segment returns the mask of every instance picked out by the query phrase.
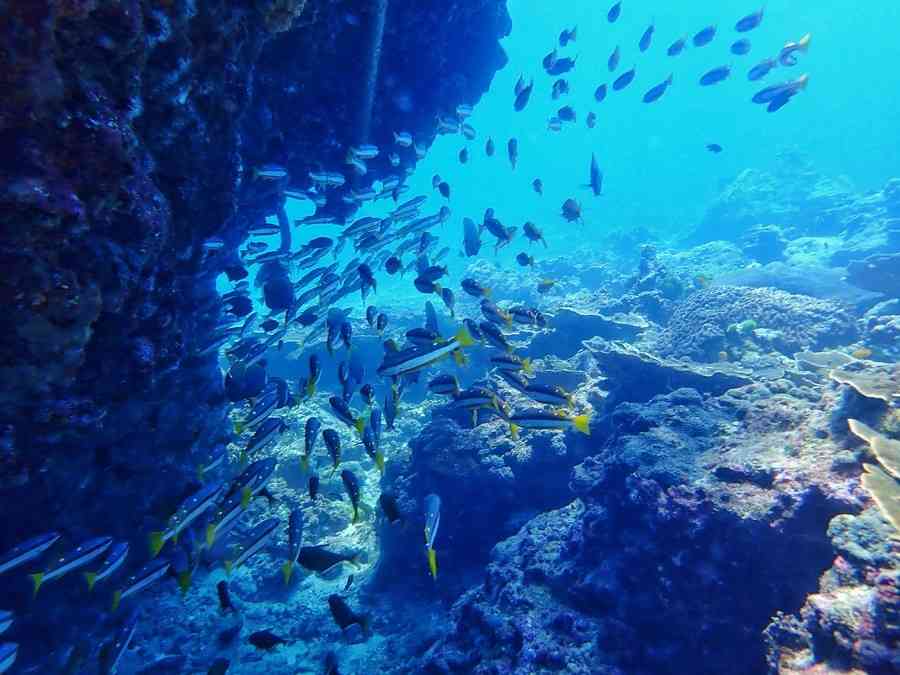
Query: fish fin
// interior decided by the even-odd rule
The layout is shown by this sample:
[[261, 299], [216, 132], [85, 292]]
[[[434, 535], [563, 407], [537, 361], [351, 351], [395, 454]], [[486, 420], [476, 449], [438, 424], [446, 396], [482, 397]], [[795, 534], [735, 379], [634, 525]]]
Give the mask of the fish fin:
[[290, 561], [288, 561], [283, 564], [281, 569], [284, 580], [285, 586], [289, 585], [293, 570], [293, 563]]
[[534, 374], [532, 362], [531, 362], [530, 358], [526, 358], [522, 360], [523, 371], [528, 375], [532, 375]]
[[474, 340], [468, 330], [464, 326], [456, 333], [455, 337], [456, 341], [460, 344], [461, 347], [469, 347], [474, 345]]
[[241, 506], [245, 509], [249, 504], [252, 498], [252, 490], [248, 487], [243, 487], [241, 494]]
[[811, 33], [807, 33], [802, 37], [801, 37], [797, 44], [805, 53], [808, 50], [811, 39]]
[[44, 574], [39, 572], [34, 574], [29, 575], [29, 577], [33, 583], [33, 597], [37, 597], [36, 596], [42, 584], [44, 578]]
[[353, 423], [354, 427], [361, 436], [365, 430], [366, 422], [365, 417], [361, 416]]
[[437, 566], [436, 551], [432, 548], [428, 548], [428, 560], [429, 570], [432, 578], [436, 580], [437, 574]]
[[111, 607], [111, 611], [116, 612], [121, 602], [122, 593], [118, 590], [114, 592]]
[[303, 454], [305, 455], [301, 455], [301, 469], [304, 473], [308, 472], [309, 468], [309, 455]]
[[311, 381], [307, 383], [307, 396], [310, 397], [314, 396], [316, 392], [316, 383], [313, 381]]
[[92, 591], [97, 579], [97, 573], [91, 572], [85, 572], [83, 575], [86, 580], [88, 587], [89, 592]]
[[148, 540], [151, 557], [156, 557], [165, 545], [164, 532], [160, 531], [154, 531], [149, 534]]
[[491, 297], [492, 290], [488, 287], [483, 287], [483, 288], [482, 292], [484, 297], [489, 298]]
[[237, 435], [243, 434], [242, 433], [245, 428], [244, 423], [240, 422], [241, 421], [236, 421], [234, 424], [234, 430]]
[[438, 283], [434, 283], [434, 293], [438, 295], [442, 294], [442, 288], [440, 284]]
[[385, 461], [384, 455], [381, 451], [377, 451], [375, 457], [375, 463], [381, 475], [385, 474], [384, 473]]
[[590, 435], [590, 430], [589, 426], [590, 416], [588, 415], [579, 415], [571, 418], [576, 430], [586, 435]]
[[353, 516], [351, 522], [353, 524], [357, 524], [359, 521], [359, 510], [357, 505], [353, 505]]
[[519, 426], [514, 423], [509, 424], [511, 436], [513, 440], [518, 440], [519, 436]]
[[190, 570], [186, 570], [178, 574], [178, 585], [183, 595], [186, 594], [190, 587], [192, 578], [192, 574]]
[[210, 523], [206, 528], [205, 535], [205, 539], [207, 548], [211, 548], [215, 540], [217, 526], [213, 523]]
[[224, 562], [224, 566], [226, 573], [229, 577], [233, 568], [233, 562], [230, 560], [225, 560]]

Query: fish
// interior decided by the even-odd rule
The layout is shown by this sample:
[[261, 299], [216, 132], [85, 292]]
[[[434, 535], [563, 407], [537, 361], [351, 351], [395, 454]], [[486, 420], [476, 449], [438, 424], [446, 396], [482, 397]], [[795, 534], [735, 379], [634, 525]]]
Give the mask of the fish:
[[0, 673], [4, 673], [10, 669], [15, 663], [18, 653], [18, 644], [14, 643], [0, 643]]
[[560, 131], [562, 128], [562, 121], [557, 116], [553, 116], [548, 120], [548, 124], [547, 126], [548, 130], [556, 132]]
[[105, 579], [113, 575], [117, 570], [121, 568], [127, 558], [129, 551], [129, 543], [124, 542], [118, 542], [110, 548], [103, 562], [95, 572], [86, 572], [82, 574], [86, 580], [89, 591], [93, 590], [96, 583]]
[[594, 96], [595, 99], [598, 103], [603, 101], [606, 97], [607, 93], [607, 86], [605, 83], [600, 85], [595, 89]]
[[573, 58], [563, 57], [565, 58], [556, 58], [550, 67], [545, 69], [549, 75], [560, 75], [570, 71], [576, 66], [577, 57]]
[[609, 23], [615, 23], [619, 17], [621, 12], [621, 1], [620, 1], [613, 4], [610, 8], [607, 13], [607, 19]]
[[496, 370], [496, 374], [510, 386], [521, 393], [525, 392], [529, 385], [528, 380], [522, 376], [518, 372], [503, 370]]
[[441, 341], [441, 337], [440, 334], [433, 330], [419, 327], [408, 330], [405, 335], [408, 341], [418, 346], [431, 346]]
[[443, 197], [449, 200], [451, 191], [450, 185], [446, 181], [442, 181], [438, 186], [438, 190]]
[[633, 68], [620, 75], [613, 83], [612, 88], [616, 91], [620, 91], [627, 87], [634, 79], [635, 75], [635, 69]]
[[285, 585], [289, 585], [293, 570], [296, 564], [302, 544], [302, 538], [304, 526], [304, 517], [301, 509], [297, 508], [291, 510], [288, 523], [288, 558], [282, 566], [282, 572], [284, 579]]
[[341, 472], [341, 478], [350, 500], [353, 507], [353, 515], [351, 523], [356, 524], [359, 520], [359, 500], [360, 494], [359, 481], [352, 471], [346, 469]]
[[341, 446], [340, 437], [335, 430], [330, 428], [323, 430], [322, 434], [323, 440], [331, 458], [333, 467], [332, 475], [336, 472], [341, 460]]
[[284, 178], [288, 175], [287, 169], [282, 166], [274, 164], [265, 164], [256, 168], [253, 171], [255, 177], [271, 180], [276, 180]]
[[537, 290], [538, 294], [545, 294], [549, 292], [556, 284], [555, 280], [549, 279], [543, 279], [538, 283]]
[[479, 387], [475, 386], [459, 392], [454, 396], [451, 405], [454, 409], [461, 409], [473, 411], [473, 426], [475, 420], [474, 413], [479, 409], [483, 408], [492, 409], [499, 412], [501, 407], [497, 394], [492, 390], [485, 387]]
[[414, 285], [418, 291], [425, 294], [440, 293], [441, 285], [431, 280], [420, 276], [414, 280]]
[[365, 425], [365, 419], [361, 417], [357, 417], [354, 411], [350, 409], [347, 403], [341, 398], [337, 396], [330, 396], [329, 401], [332, 413], [341, 421], [344, 422], [347, 426], [355, 429], [361, 434]]
[[212, 482], [202, 487], [184, 501], [175, 513], [170, 518], [164, 531], [154, 531], [149, 534], [149, 543], [151, 555], [155, 557], [163, 547], [166, 541], [170, 539], [177, 543], [179, 533], [214, 505], [224, 486], [222, 482]]
[[547, 385], [536, 383], [527, 383], [524, 389], [519, 390], [534, 401], [554, 406], [558, 408], [569, 407], [574, 407], [574, 403], [573, 396], [560, 387], [555, 385]]
[[473, 140], [476, 138], [477, 134], [476, 130], [469, 124], [466, 123], [461, 125], [461, 131], [464, 137], [468, 140]]
[[287, 429], [287, 425], [281, 417], [268, 417], [260, 425], [245, 447], [241, 454], [241, 462], [244, 462], [251, 456], [275, 441], [279, 435]]
[[[590, 187], [594, 196], [600, 196], [602, 193], [603, 173], [600, 169], [594, 153], [592, 155], [589, 173], [589, 182], [587, 187]], [[581, 217], [581, 207], [575, 200], [570, 199], [565, 201], [562, 208], [564, 218], [570, 222], [573, 220], [580, 221]]]
[[304, 568], [317, 573], [326, 573], [337, 565], [347, 562], [357, 566], [360, 562], [360, 553], [348, 554], [335, 553], [329, 550], [324, 546], [318, 545], [316, 546], [305, 546], [300, 549], [297, 559], [298, 564]]
[[676, 40], [668, 47], [667, 51], [667, 55], [671, 57], [680, 55], [684, 51], [687, 41], [687, 37], [681, 37]]
[[506, 354], [499, 356], [491, 356], [490, 361], [491, 365], [501, 371], [523, 372], [527, 375], [533, 375], [533, 367], [530, 358], [522, 358], [512, 354]]
[[561, 121], [568, 122], [576, 122], [576, 114], [574, 110], [571, 106], [565, 106], [560, 108], [557, 112], [557, 116]]
[[315, 354], [311, 354], [308, 361], [309, 373], [307, 379], [307, 396], [312, 397], [316, 392], [316, 388], [318, 383], [321, 378], [322, 372], [319, 357]]
[[455, 296], [452, 290], [447, 287], [443, 287], [440, 292], [441, 298], [445, 306], [450, 313], [451, 317], [455, 317]]
[[469, 157], [467, 148], [463, 148], [459, 151], [458, 158], [461, 164], [466, 164]]
[[508, 157], [513, 171], [516, 167], [518, 156], [518, 142], [516, 138], [510, 138], [507, 145]]
[[25, 563], [40, 557], [47, 550], [60, 540], [61, 536], [58, 532], [48, 532], [31, 538], [15, 546], [0, 557], [0, 574], [16, 568]]
[[811, 34], [807, 33], [796, 42], [787, 42], [778, 54], [778, 61], [780, 65], [788, 67], [796, 65], [797, 61], [797, 54], [800, 52], [807, 53], [811, 39]]
[[769, 103], [776, 99], [785, 95], [789, 98], [807, 86], [808, 80], [808, 75], [804, 74], [796, 80], [791, 80], [767, 87], [752, 96], [752, 102], [758, 104]]
[[590, 415], [571, 415], [564, 413], [537, 411], [530, 411], [525, 413], [514, 414], [507, 418], [513, 438], [518, 438], [518, 429], [541, 430], [549, 430], [562, 431], [573, 428], [577, 431], [586, 435], [590, 435], [589, 423]]
[[495, 146], [493, 141], [490, 137], [486, 140], [485, 149], [485, 153], [488, 157], [492, 157], [495, 152]]
[[386, 518], [390, 524], [403, 521], [403, 516], [395, 496], [388, 492], [382, 492], [379, 498], [379, 503]]
[[639, 49], [642, 53], [647, 51], [651, 44], [652, 38], [655, 28], [655, 26], [651, 23], [646, 29], [642, 35], [638, 43]]
[[[367, 454], [374, 462], [380, 473], [384, 473], [384, 456], [380, 449], [380, 434], [376, 432], [372, 425], [367, 425], [364, 430], [362, 436], [363, 444]], [[373, 414], [379, 411], [375, 410]]]
[[673, 81], [673, 74], [670, 74], [667, 79], [651, 88], [645, 94], [643, 98], [643, 103], [651, 103], [661, 98]]
[[393, 275], [400, 270], [402, 264], [400, 259], [396, 256], [391, 256], [384, 262], [384, 269], [389, 275]]
[[343, 590], [344, 593], [348, 592], [351, 587], [354, 580], [354, 575], [352, 574], [348, 576], [348, 577]]
[[721, 153], [723, 149], [722, 146], [716, 143], [711, 143], [706, 145], [706, 149], [711, 152], [715, 154]]
[[427, 388], [433, 393], [444, 395], [454, 395], [458, 393], [460, 389], [459, 382], [456, 376], [451, 374], [442, 374], [431, 379], [428, 383]]
[[714, 39], [716, 32], [716, 25], [711, 25], [706, 27], [705, 27], [696, 33], [693, 37], [692, 41], [695, 47], [699, 47], [707, 45]]
[[516, 92], [513, 108], [518, 112], [524, 110], [528, 103], [533, 89], [534, 83], [532, 78], [528, 84]]
[[244, 542], [234, 547], [231, 552], [232, 557], [224, 562], [226, 573], [230, 574], [232, 570], [240, 568], [247, 560], [258, 552], [272, 537], [280, 524], [279, 518], [270, 518], [256, 524]]
[[481, 300], [480, 308], [482, 315], [490, 322], [503, 326], [511, 326], [512, 320], [508, 313], [501, 309], [487, 298]]
[[498, 326], [490, 322], [485, 321], [477, 324], [486, 341], [493, 346], [507, 352], [512, 352], [512, 347], [507, 340]]
[[586, 125], [589, 129], [593, 129], [596, 125], [597, 116], [595, 112], [590, 112], [586, 117]]
[[375, 392], [374, 388], [371, 384], [367, 383], [360, 388], [360, 394], [364, 401], [368, 407], [372, 407], [374, 405], [375, 397]]
[[112, 604], [112, 611], [116, 612], [122, 601], [146, 588], [166, 575], [171, 565], [170, 561], [163, 559], [155, 559], [147, 563], [139, 570], [128, 577], [122, 587], [114, 592]]
[[407, 148], [413, 145], [413, 139], [411, 133], [404, 131], [399, 132], [393, 132], [393, 136], [395, 144], [401, 147]]
[[441, 344], [430, 347], [421, 347], [405, 350], [392, 354], [386, 355], [384, 360], [377, 370], [378, 374], [384, 377], [397, 377], [415, 372], [431, 365], [451, 355], [459, 362], [462, 358], [461, 350], [475, 343], [466, 329], [462, 327], [453, 338]]
[[117, 670], [118, 665], [122, 657], [128, 649], [137, 628], [138, 612], [132, 612], [118, 627], [112, 640], [104, 644], [101, 648], [98, 657], [100, 675], [114, 674]]
[[104, 536], [90, 539], [55, 559], [48, 571], [35, 573], [28, 576], [33, 581], [33, 594], [36, 596], [42, 584], [61, 577], [71, 571], [87, 565], [108, 550], [113, 542], [112, 537]]
[[761, 24], [764, 12], [764, 7], [756, 11], [743, 17], [737, 21], [734, 28], [736, 32], [747, 32], [756, 28]]
[[[377, 292], [377, 284], [373, 273], [369, 265], [363, 263], [357, 266], [358, 275], [362, 283], [361, 292], [364, 301], [368, 291], [370, 288], [373, 292]], [[345, 323], [341, 326], [350, 326], [350, 323]]]
[[730, 66], [724, 65], [712, 69], [703, 74], [698, 82], [702, 86], [709, 86], [724, 81], [730, 74]]
[[764, 77], [773, 69], [778, 65], [775, 59], [769, 58], [760, 62], [751, 68], [748, 72], [748, 80], [752, 81], [756, 81]]
[[750, 52], [752, 47], [751, 42], [747, 39], [740, 39], [731, 44], [730, 49], [731, 53], [737, 55], [745, 55]]
[[437, 559], [434, 545], [440, 522], [440, 516], [441, 500], [438, 495], [431, 493], [425, 497], [424, 503], [425, 523], [425, 542], [429, 571], [434, 580], [437, 576]]
[[311, 500], [315, 501], [318, 493], [319, 484], [320, 480], [318, 474], [311, 474], [308, 480], [308, 493]]
[[227, 672], [230, 666], [230, 660], [220, 657], [215, 659], [207, 671], [207, 675], [226, 675]]
[[387, 315], [380, 312], [376, 320], [376, 329], [380, 336], [386, 328], [388, 324], [388, 319]]
[[383, 400], [382, 408], [384, 412], [386, 422], [388, 429], [394, 430], [395, 422], [398, 412], [398, 407], [399, 397], [396, 389], [392, 388], [390, 393], [386, 394]]
[[620, 50], [618, 46], [616, 46], [613, 51], [608, 58], [607, 63], [608, 71], [613, 72], [617, 69], [620, 62]]
[[473, 114], [473, 107], [468, 104], [460, 104], [456, 106], [455, 112], [457, 116], [461, 119], [465, 119], [469, 117]]
[[539, 195], [543, 195], [543, 184], [540, 178], [535, 178], [532, 183], [533, 190]]
[[559, 36], [559, 43], [560, 47], [565, 47], [570, 42], [576, 41], [577, 37], [577, 26], [570, 29], [566, 29], [562, 30]]
[[793, 97], [794, 93], [790, 91], [782, 91], [774, 98], [769, 102], [766, 108], [767, 112], [775, 112], [785, 106], [790, 100]]
[[538, 310], [525, 307], [517, 306], [509, 310], [514, 322], [526, 325], [541, 326], [545, 325], [546, 321], [543, 316]]
[[561, 95], [568, 94], [570, 90], [569, 84], [567, 80], [561, 78], [553, 82], [551, 97], [552, 96], [553, 100], [557, 100]]
[[280, 645], [290, 644], [288, 641], [278, 636], [269, 629], [253, 632], [248, 638], [248, 642], [256, 648], [267, 651], [271, 650]]
[[353, 625], [359, 625], [365, 635], [369, 630], [369, 621], [367, 617], [353, 612], [345, 600], [336, 594], [331, 594], [328, 598], [329, 607], [333, 618], [336, 624], [343, 630]]
[[535, 261], [533, 257], [521, 251], [516, 257], [518, 264], [523, 267], [533, 266]]

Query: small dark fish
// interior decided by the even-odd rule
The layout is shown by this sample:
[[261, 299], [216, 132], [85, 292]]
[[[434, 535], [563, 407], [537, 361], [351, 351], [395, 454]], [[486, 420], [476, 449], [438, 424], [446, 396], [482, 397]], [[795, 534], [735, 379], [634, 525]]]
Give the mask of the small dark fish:
[[631, 70], [627, 71], [621, 75], [614, 81], [612, 86], [615, 91], [619, 91], [623, 89], [629, 85], [633, 80], [635, 76], [635, 70], [633, 67]]
[[795, 94], [796, 92], [789, 90], [785, 90], [779, 94], [768, 103], [767, 108], [767, 112], [776, 112], [786, 105]]
[[552, 92], [551, 96], [553, 100], [557, 100], [561, 95], [568, 94], [570, 90], [570, 88], [567, 80], [561, 78], [557, 80], [553, 83]]
[[652, 23], [645, 31], [642, 35], [639, 41], [639, 48], [642, 53], [647, 51], [651, 44], [652, 38], [655, 28], [655, 27]]
[[388, 318], [385, 313], [380, 313], [377, 318], [376, 323], [376, 328], [380, 335], [384, 331], [388, 324]]
[[378, 313], [375, 306], [370, 305], [366, 309], [365, 315], [366, 321], [370, 328], [374, 327], [376, 318]]
[[308, 482], [308, 491], [310, 498], [314, 501], [316, 500], [318, 492], [320, 480], [318, 474], [314, 474], [309, 477]]
[[[591, 188], [594, 196], [600, 196], [602, 192], [603, 172], [599, 169], [599, 165], [593, 152], [590, 168], [590, 181], [589, 185]], [[566, 209], [565, 203], [563, 207], [564, 215], [566, 210]], [[578, 216], [580, 219], [580, 206], [578, 209]], [[567, 200], [567, 203], [575, 200]]]
[[530, 242], [536, 242], [540, 241], [546, 248], [547, 244], [543, 237], [541, 230], [531, 221], [527, 221], [523, 227], [523, 233]]
[[527, 253], [521, 252], [516, 257], [517, 261], [520, 266], [525, 267], [533, 266], [535, 262], [533, 256], [528, 255]]
[[230, 660], [220, 657], [214, 660], [207, 672], [207, 675], [226, 675], [227, 672], [230, 666]]
[[675, 56], [679, 55], [683, 52], [686, 45], [687, 37], [683, 37], [678, 39], [670, 45], [667, 51], [667, 56]]
[[730, 66], [719, 66], [707, 72], [700, 78], [699, 82], [701, 86], [709, 86], [724, 81], [730, 74]]
[[670, 74], [667, 79], [651, 88], [651, 89], [647, 91], [643, 98], [643, 103], [651, 103], [661, 98], [671, 84], [674, 76]]
[[277, 320], [271, 318], [264, 321], [260, 324], [260, 328], [265, 332], [269, 332], [273, 331], [278, 328], [280, 324]]
[[797, 42], [790, 41], [786, 43], [779, 53], [778, 58], [779, 64], [786, 67], [791, 67], [797, 64], [797, 60], [798, 52], [807, 52], [810, 44], [811, 34], [807, 33]]
[[514, 89], [514, 93], [517, 97], [521, 92], [526, 87], [524, 75], [520, 75], [515, 84]]
[[617, 45], [608, 58], [608, 62], [607, 63], [609, 72], [612, 72], [616, 70], [619, 64], [620, 60], [620, 50]]
[[507, 148], [508, 152], [508, 156], [512, 169], [515, 169], [518, 157], [518, 142], [516, 138], [512, 138], [508, 140]]
[[559, 45], [564, 48], [570, 42], [576, 41], [577, 35], [577, 26], [570, 29], [565, 29], [560, 33], [559, 38]]
[[348, 577], [343, 590], [346, 593], [351, 587], [353, 583], [354, 579], [354, 575], [352, 574], [348, 576]]
[[557, 50], [554, 48], [551, 52], [546, 55], [542, 60], [542, 64], [545, 70], [550, 70], [555, 64], [558, 57], [557, 54]]
[[445, 306], [451, 314], [451, 317], [455, 317], [455, 297], [452, 290], [447, 287], [443, 287], [440, 292], [441, 298]]
[[258, 649], [266, 650], [270, 650], [279, 645], [288, 644], [288, 641], [276, 635], [270, 630], [266, 629], [252, 633], [248, 639], [249, 643]]
[[562, 216], [569, 222], [577, 221], [581, 223], [581, 205], [574, 199], [570, 198], [565, 200], [562, 206]]
[[738, 20], [735, 25], [735, 32], [747, 32], [756, 28], [761, 24], [764, 12], [764, 8], [760, 8], [759, 10], [748, 15]]
[[341, 475], [342, 481], [352, 504], [353, 508], [352, 524], [356, 524], [359, 520], [359, 506], [360, 492], [359, 481], [353, 472], [349, 470], [343, 470]]
[[595, 112], [590, 112], [586, 118], [586, 124], [589, 129], [595, 128], [596, 124], [597, 117]]
[[[514, 110], [518, 112], [524, 110], [528, 103], [532, 92], [534, 84], [532, 79], [527, 86], [523, 87], [519, 92], [518, 90], [514, 103]], [[488, 138], [488, 142], [492, 145], [492, 141]], [[494, 154], [492, 152], [488, 152], [489, 155]]]
[[298, 558], [298, 563], [304, 568], [314, 572], [323, 573], [333, 568], [337, 565], [344, 562], [349, 562], [355, 565], [359, 562], [359, 554], [340, 554], [328, 550], [323, 546], [306, 546], [301, 548]]
[[548, 68], [546, 72], [550, 75], [556, 76], [564, 74], [570, 71], [575, 67], [577, 58], [567, 58], [557, 58], [553, 63], [552, 67]]
[[495, 151], [494, 141], [490, 138], [488, 138], [485, 145], [485, 151], [486, 155], [490, 157], [494, 155]]
[[400, 259], [396, 256], [390, 256], [385, 262], [384, 266], [385, 270], [389, 275], [393, 275], [400, 270], [402, 264]]
[[403, 517], [395, 496], [388, 492], [383, 492], [379, 498], [379, 504], [388, 522], [392, 524], [403, 520]]
[[458, 158], [461, 164], [466, 164], [469, 157], [467, 148], [462, 148], [459, 152]]
[[606, 98], [607, 92], [607, 86], [604, 82], [604, 84], [599, 85], [596, 89], [594, 93], [594, 97], [597, 102], [602, 102]]
[[716, 25], [711, 25], [702, 29], [693, 36], [693, 44], [698, 47], [704, 46], [710, 43], [714, 39], [716, 32]]
[[619, 18], [621, 11], [621, 1], [614, 4], [608, 11], [607, 15], [607, 19], [609, 23], [613, 23]]
[[706, 145], [706, 149], [712, 153], [717, 154], [723, 151], [722, 146], [716, 143], [711, 143]]
[[360, 394], [367, 406], [371, 407], [375, 401], [375, 392], [374, 388], [371, 384], [367, 383], [360, 388]]
[[543, 195], [543, 184], [540, 178], [535, 178], [532, 183], [532, 186], [535, 192], [540, 195]]
[[326, 654], [324, 664], [324, 675], [340, 675], [339, 670], [339, 664], [337, 656], [334, 651], [329, 650]]
[[228, 585], [226, 581], [222, 580], [216, 586], [220, 610], [224, 613], [235, 612], [236, 610], [231, 601]]
[[730, 50], [732, 54], [739, 55], [745, 55], [750, 52], [752, 47], [751, 42], [747, 39], [741, 39], [736, 41], [731, 45]]
[[441, 195], [445, 198], [449, 200], [450, 198], [450, 185], [446, 181], [442, 181], [438, 186], [439, 191]]
[[336, 624], [343, 630], [352, 625], [356, 624], [360, 626], [365, 634], [368, 632], [368, 619], [364, 616], [353, 612], [347, 603], [339, 595], [333, 594], [328, 597], [329, 608]]
[[751, 68], [748, 73], [748, 80], [752, 81], [756, 81], [763, 78], [777, 66], [776, 60], [772, 58], [762, 61]]
[[576, 122], [576, 114], [574, 109], [570, 106], [564, 106], [558, 110], [557, 115], [560, 120], [568, 122]]

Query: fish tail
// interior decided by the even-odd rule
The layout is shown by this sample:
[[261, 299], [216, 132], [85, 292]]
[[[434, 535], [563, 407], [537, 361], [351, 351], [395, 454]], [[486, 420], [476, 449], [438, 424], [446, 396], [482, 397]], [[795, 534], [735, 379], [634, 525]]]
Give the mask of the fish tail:
[[806, 33], [798, 42], [798, 46], [805, 52], [808, 50], [811, 39], [811, 33]]
[[530, 358], [525, 358], [522, 362], [523, 371], [528, 375], [533, 375], [533, 366]]
[[437, 565], [436, 552], [434, 549], [429, 547], [427, 553], [429, 570], [432, 578], [436, 580], [437, 574]]
[[484, 297], [490, 298], [492, 292], [491, 288], [487, 287], [484, 287], [482, 293]]
[[588, 415], [578, 415], [571, 418], [571, 420], [576, 430], [586, 435], [590, 435], [590, 430], [589, 426], [590, 416]]
[[243, 487], [241, 495], [241, 504], [242, 508], [247, 508], [251, 500], [252, 496], [252, 490], [248, 487]]
[[313, 381], [309, 381], [307, 385], [306, 392], [307, 390], [307, 396], [310, 397], [314, 396], [316, 392], [316, 383]]
[[366, 423], [366, 419], [362, 416], [358, 417], [353, 424], [354, 427], [361, 436], [365, 429]]
[[122, 592], [118, 590], [114, 592], [111, 607], [112, 612], [118, 611], [117, 610], [120, 605], [122, 597]]
[[229, 577], [233, 568], [233, 561], [229, 560], [225, 560], [224, 562], [224, 566], [226, 573]]
[[510, 422], [509, 427], [511, 436], [513, 440], [518, 440], [519, 436], [519, 426], [514, 423]]
[[86, 580], [88, 587], [89, 592], [92, 591], [97, 579], [97, 573], [91, 572], [85, 572], [83, 575]]
[[474, 340], [468, 330], [464, 326], [456, 333], [455, 337], [456, 341], [460, 344], [461, 347], [469, 347], [474, 345]]
[[359, 512], [358, 505], [354, 503], [353, 507], [353, 511], [352, 524], [357, 524], [359, 521]]
[[34, 574], [29, 575], [29, 577], [33, 583], [33, 597], [37, 597], [36, 596], [42, 584], [44, 578], [44, 574], [39, 572]]
[[377, 451], [375, 457], [375, 463], [381, 475], [384, 475], [385, 459], [383, 454], [381, 451]]
[[190, 570], [186, 570], [178, 574], [178, 584], [181, 591], [183, 595], [186, 594], [190, 587], [192, 578], [192, 574]]
[[154, 531], [149, 534], [148, 539], [149, 548], [151, 553], [151, 557], [156, 557], [165, 545], [164, 532], [160, 531]]
[[456, 364], [461, 367], [466, 364], [466, 360], [464, 355], [461, 350], [457, 349], [452, 352], [452, 356]]
[[289, 585], [292, 574], [293, 568], [293, 563], [290, 561], [286, 561], [282, 566], [281, 570], [284, 580], [285, 586]]
[[442, 292], [442, 288], [440, 284], [438, 283], [434, 283], [434, 293], [440, 295]]
[[213, 522], [206, 526], [205, 539], [207, 548], [211, 548], [215, 540], [216, 532], [216, 526]]
[[301, 457], [301, 469], [304, 473], [308, 472], [309, 468], [309, 455], [304, 453]]
[[234, 424], [234, 430], [237, 435], [243, 434], [242, 433], [245, 427], [243, 423], [237, 420]]

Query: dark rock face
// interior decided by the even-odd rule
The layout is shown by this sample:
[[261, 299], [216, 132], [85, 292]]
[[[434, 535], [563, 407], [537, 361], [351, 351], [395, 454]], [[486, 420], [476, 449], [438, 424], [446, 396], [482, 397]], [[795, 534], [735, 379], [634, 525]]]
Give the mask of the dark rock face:
[[[306, 172], [321, 160], [342, 169], [344, 146], [357, 140], [352, 112], [363, 88], [356, 65], [367, 61], [373, 45], [352, 35], [354, 20], [365, 33], [372, 20], [323, 1], [267, 0], [256, 2], [115, 2], [38, 0], [8, 5], [0, 18], [0, 139], [4, 148], [0, 186], [0, 295], [4, 307], [0, 345], [0, 488], [5, 522], [0, 551], [36, 533], [59, 528], [70, 543], [101, 534], [132, 541], [132, 565], [146, 561], [145, 533], [160, 524], [190, 490], [197, 464], [228, 437], [221, 377], [210, 341], [224, 314], [213, 284], [217, 274], [246, 275], [235, 253], [249, 226], [284, 204], [279, 184], [254, 174], [263, 163], [283, 163], [305, 188]], [[414, 3], [392, 2], [381, 56], [383, 76], [374, 80], [376, 102], [367, 141], [387, 143], [393, 130], [408, 129], [426, 146], [434, 136], [435, 115], [477, 100], [505, 59], [497, 40], [510, 29], [504, 3], [495, 0], [427, 10]], [[109, 602], [95, 595], [90, 601], [57, 604], [53, 612], [34, 612], [33, 634], [88, 638]], [[26, 601], [18, 579], [2, 581], [8, 609], [18, 610]], [[47, 646], [23, 644], [20, 662], [46, 654]], [[202, 243], [214, 235], [224, 242], [222, 249], [206, 252]], [[408, 91], [409, 106], [399, 114], [396, 91]]]

